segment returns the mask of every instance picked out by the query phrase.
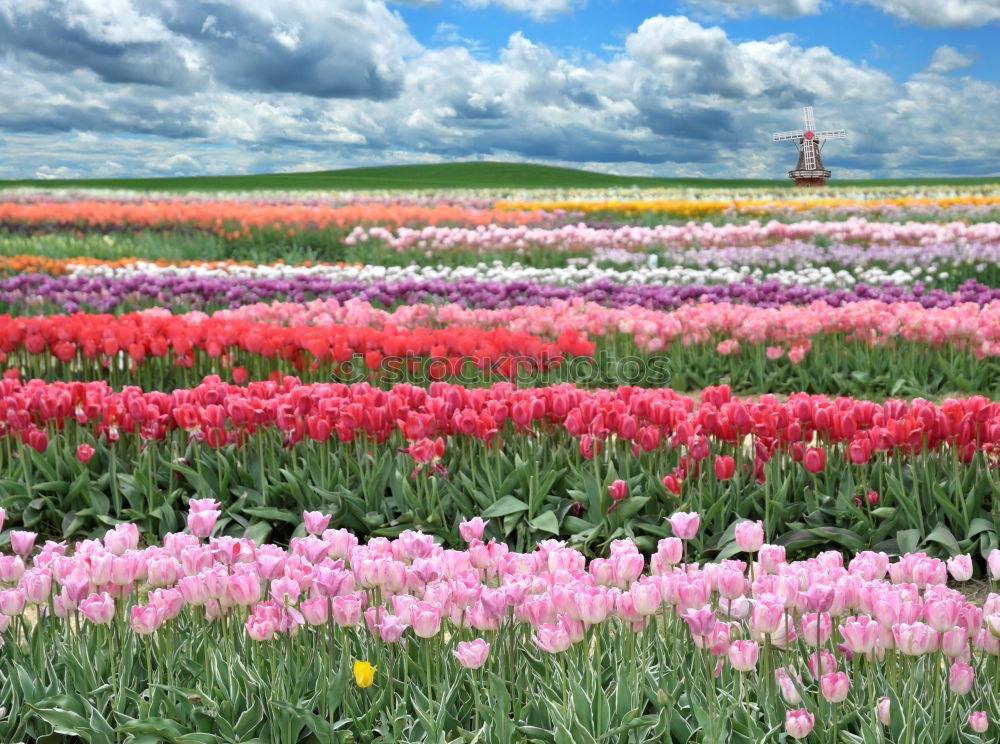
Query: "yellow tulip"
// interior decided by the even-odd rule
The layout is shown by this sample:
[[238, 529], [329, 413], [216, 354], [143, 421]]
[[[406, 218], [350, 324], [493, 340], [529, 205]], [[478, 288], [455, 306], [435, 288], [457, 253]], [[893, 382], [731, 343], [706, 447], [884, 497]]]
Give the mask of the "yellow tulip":
[[355, 660], [353, 668], [354, 677], [357, 685], [362, 688], [368, 688], [373, 684], [375, 672], [377, 668], [366, 661]]

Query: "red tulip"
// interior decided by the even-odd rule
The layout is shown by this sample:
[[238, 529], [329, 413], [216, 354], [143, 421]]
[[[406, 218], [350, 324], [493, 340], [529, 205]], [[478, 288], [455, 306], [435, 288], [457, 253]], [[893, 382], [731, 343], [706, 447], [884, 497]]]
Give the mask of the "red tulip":
[[811, 473], [819, 473], [825, 468], [825, 449], [818, 447], [811, 447], [806, 450], [804, 454], [804, 464], [807, 471]]
[[734, 476], [735, 470], [735, 459], [731, 456], [716, 455], [714, 463], [715, 475], [720, 480], [729, 480]]
[[667, 489], [669, 491], [675, 495], [680, 495], [681, 489], [681, 481], [673, 475], [668, 475], [663, 478], [663, 484]]

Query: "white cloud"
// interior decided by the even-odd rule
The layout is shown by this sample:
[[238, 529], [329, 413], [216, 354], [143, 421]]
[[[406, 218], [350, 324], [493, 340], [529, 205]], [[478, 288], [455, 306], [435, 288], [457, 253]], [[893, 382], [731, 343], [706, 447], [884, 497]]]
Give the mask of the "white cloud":
[[548, 21], [561, 14], [568, 14], [576, 7], [581, 7], [585, 4], [585, 0], [460, 0], [465, 5], [472, 8], [483, 8], [491, 5], [495, 5], [506, 11], [524, 14], [537, 21]]
[[910, 22], [929, 27], [979, 27], [1000, 19], [1000, 3], [996, 0], [861, 0], [888, 13]]
[[[78, 175], [267, 172], [313, 165], [319, 168], [476, 158], [521, 160], [665, 175], [781, 177], [790, 166], [791, 151], [770, 143], [770, 132], [798, 127], [801, 107], [814, 104], [819, 127], [846, 127], [850, 139], [831, 143], [823, 157], [836, 175], [977, 174], [1000, 159], [1000, 146], [988, 134], [1000, 113], [1000, 93], [995, 83], [935, 74], [960, 60], [939, 49], [928, 71], [900, 84], [881, 71], [787, 37], [737, 42], [724, 29], [678, 16], [649, 18], [628, 34], [610, 59], [566, 56], [517, 32], [488, 60], [453, 27], [440, 26], [437, 49], [419, 46], [401, 21], [377, 0], [337, 0], [315, 23], [326, 29], [335, 17], [354, 24], [358, 37], [342, 49], [338, 70], [363, 69], [392, 85], [382, 89], [346, 89], [341, 95], [276, 78], [267, 86], [250, 87], [244, 79], [257, 65], [243, 39], [252, 28], [265, 40], [279, 28], [297, 35], [296, 52], [271, 39], [268, 58], [288, 61], [310, 49], [312, 70], [323, 70], [323, 51], [315, 47], [318, 32], [303, 20], [297, 0], [281, 14], [275, 1], [253, 17], [229, 16], [221, 3], [178, 21], [175, 6], [164, 6], [163, 26], [185, 41], [204, 66], [186, 80], [165, 81], [151, 96], [149, 83], [116, 76], [98, 64], [61, 65], [36, 50], [14, 45], [0, 60], [0, 89], [5, 93], [0, 113], [0, 172], [28, 178], [36, 173]], [[368, 31], [378, 19], [389, 19], [389, 29], [404, 42], [405, 54]], [[233, 51], [229, 69], [220, 70], [223, 49]], [[0, 44], [5, 20], [0, 11]], [[233, 35], [223, 42], [214, 33]]]
[[818, 14], [825, 4], [825, 0], [686, 0], [687, 6], [698, 7], [720, 12], [731, 17], [743, 16], [753, 14], [772, 15], [789, 18]]
[[972, 54], [960, 52], [949, 45], [942, 45], [935, 50], [928, 68], [929, 72], [945, 73], [971, 66], [976, 61]]

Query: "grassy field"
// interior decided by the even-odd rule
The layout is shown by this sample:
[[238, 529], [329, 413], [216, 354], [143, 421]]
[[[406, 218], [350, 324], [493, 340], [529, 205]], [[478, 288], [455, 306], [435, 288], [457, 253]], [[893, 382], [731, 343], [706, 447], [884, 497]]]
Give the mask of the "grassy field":
[[[20, 180], [0, 180], [0, 188], [30, 187], [47, 188], [99, 188], [147, 191], [199, 191], [203, 192], [269, 190], [383, 190], [515, 188], [607, 188], [611, 187], [722, 188], [737, 189], [760, 188], [792, 188], [790, 179], [763, 180], [739, 179], [659, 178], [615, 175], [582, 170], [521, 163], [485, 162], [462, 162], [446, 164], [389, 166], [313, 172], [253, 175], [131, 179]], [[972, 178], [926, 178], [853, 181], [833, 180], [832, 185], [865, 187], [939, 185], [973, 186], [1000, 183], [999, 176]]]

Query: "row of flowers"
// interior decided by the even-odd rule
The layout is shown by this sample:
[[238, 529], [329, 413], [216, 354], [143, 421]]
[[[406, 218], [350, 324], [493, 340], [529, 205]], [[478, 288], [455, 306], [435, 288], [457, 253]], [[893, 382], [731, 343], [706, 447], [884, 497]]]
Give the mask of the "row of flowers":
[[539, 250], [588, 253], [598, 248], [616, 248], [630, 251], [675, 250], [693, 247], [718, 248], [737, 246], [755, 246], [786, 241], [814, 241], [818, 239], [840, 243], [933, 245], [961, 243], [1000, 243], [1000, 222], [969, 223], [964, 221], [934, 222], [877, 222], [862, 218], [850, 218], [843, 221], [808, 220], [788, 223], [776, 221], [720, 224], [689, 222], [684, 224], [626, 225], [602, 227], [579, 223], [549, 227], [521, 224], [512, 226], [499, 223], [472, 226], [436, 224], [418, 228], [388, 226], [379, 224], [354, 227], [343, 241], [348, 245], [375, 241], [394, 251], [425, 251], [431, 253], [467, 251], [476, 253], [498, 251], [521, 253]]
[[[727, 301], [684, 304], [669, 312], [636, 306], [607, 307], [614, 288], [593, 290], [601, 302], [553, 299], [546, 304], [484, 309], [455, 304], [402, 305], [389, 312], [365, 300], [258, 303], [212, 313], [190, 312], [178, 316], [157, 308], [119, 315], [0, 316], [0, 363], [28, 377], [110, 381], [112, 385], [137, 384], [147, 389], [192, 386], [207, 374], [223, 375], [238, 383], [295, 373], [311, 381], [426, 382], [443, 379], [474, 385], [506, 378], [533, 385], [563, 382], [609, 386], [622, 384], [697, 389], [725, 378], [745, 391], [790, 393], [803, 390], [873, 396], [997, 392], [997, 359], [1000, 355], [1000, 301], [969, 302], [929, 308], [918, 302], [843, 301], [838, 295], [803, 305], [758, 306]], [[744, 302], [768, 302], [767, 289], [743, 284], [727, 288]], [[662, 294], [636, 287], [632, 295], [648, 303]], [[938, 302], [933, 291], [924, 298]]]
[[1000, 199], [993, 186], [985, 189], [986, 193], [900, 195], [896, 194], [868, 195], [846, 192], [821, 196], [776, 194], [770, 195], [708, 192], [700, 199], [661, 198], [653, 191], [648, 191], [641, 196], [622, 194], [617, 198], [609, 198], [585, 193], [570, 199], [532, 198], [500, 202], [506, 208], [522, 210], [560, 210], [591, 215], [622, 214], [635, 219], [654, 214], [676, 217], [704, 217], [719, 214], [729, 217], [746, 215], [761, 216], [784, 214], [820, 213], [831, 216], [917, 213], [931, 215], [947, 215], [950, 211], [996, 213], [1000, 208]]
[[[623, 272], [618, 276], [572, 285], [536, 282], [525, 279], [492, 280], [462, 279], [335, 280], [313, 274], [289, 272], [281, 279], [224, 275], [216, 277], [178, 276], [171, 272], [133, 274], [114, 278], [28, 274], [0, 278], [0, 310], [16, 315], [49, 313], [128, 313], [150, 308], [206, 312], [272, 302], [308, 303], [362, 301], [381, 308], [443, 303], [466, 308], [492, 310], [527, 305], [547, 306], [555, 302], [581, 301], [618, 309], [637, 307], [665, 312], [692, 303], [744, 304], [764, 308], [823, 303], [834, 307], [867, 300], [887, 304], [906, 302], [933, 309], [971, 304], [984, 305], [1000, 300], [1000, 291], [971, 278], [952, 291], [926, 288], [922, 282], [910, 287], [887, 283], [882, 286], [855, 282], [847, 272], [818, 271], [782, 272], [759, 280], [736, 272], [676, 269], [657, 272]], [[641, 275], [645, 283], [616, 281], [620, 276]], [[682, 279], [666, 284], [648, 280], [657, 275]], [[828, 288], [847, 284], [848, 289]]]
[[[793, 350], [800, 361], [811, 348], [811, 340], [828, 334], [848, 341], [857, 340], [873, 346], [890, 346], [904, 341], [968, 349], [980, 357], [1000, 354], [1000, 302], [990, 302], [984, 305], [968, 302], [945, 308], [927, 308], [918, 302], [883, 302], [866, 299], [836, 307], [822, 301], [802, 306], [789, 304], [774, 308], [728, 303], [685, 304], [670, 313], [636, 306], [615, 308], [579, 299], [551, 301], [547, 307], [528, 305], [492, 310], [467, 308], [459, 304], [437, 305], [406, 304], [388, 312], [362, 301], [339, 302], [331, 299], [300, 303], [264, 303], [215, 312], [211, 317], [221, 321], [244, 321], [301, 326], [317, 326], [341, 323], [361, 327], [387, 328], [446, 327], [504, 328], [554, 338], [571, 331], [597, 338], [630, 335], [639, 349], [651, 353], [679, 344], [683, 347], [719, 342], [719, 354], [737, 354], [741, 345], [774, 345], [782, 353]], [[33, 320], [13, 319], [8, 322], [21, 326]], [[195, 313], [185, 316], [197, 320], [205, 316]], [[751, 296], [755, 288], [748, 285], [746, 292]]]
[[8, 229], [169, 230], [182, 228], [197, 229], [232, 239], [244, 238], [253, 232], [268, 232], [289, 237], [300, 231], [344, 230], [359, 224], [402, 225], [454, 224], [475, 225], [535, 223], [549, 218], [542, 212], [465, 206], [444, 202], [425, 205], [366, 201], [340, 205], [296, 202], [277, 203], [228, 199], [196, 200], [175, 198], [161, 200], [123, 201], [100, 199], [64, 201], [0, 201], [0, 226]]
[[0, 353], [10, 358], [22, 354], [49, 355], [66, 364], [77, 358], [104, 361], [126, 354], [133, 365], [140, 365], [148, 358], [169, 357], [174, 364], [190, 367], [199, 353], [215, 359], [241, 352], [266, 359], [281, 358], [300, 368], [353, 361], [355, 356], [361, 356], [370, 370], [378, 370], [387, 356], [397, 363], [428, 357], [458, 370], [467, 360], [483, 370], [499, 365], [504, 369], [513, 361], [532, 364], [541, 369], [557, 364], [565, 355], [588, 356], [594, 352], [594, 345], [572, 330], [551, 341], [527, 333], [498, 328], [453, 327], [439, 330], [422, 327], [399, 329], [390, 324], [379, 327], [343, 325], [286, 326], [234, 318], [171, 315], [168, 311], [151, 310], [119, 316], [77, 314], [69, 316], [10, 317], [0, 315]]
[[[1000, 408], [985, 398], [877, 402], [798, 394], [783, 402], [771, 396], [739, 401], [725, 387], [705, 389], [698, 400], [663, 389], [585, 390], [568, 384], [520, 390], [508, 382], [481, 389], [433, 382], [428, 389], [403, 383], [385, 391], [366, 384], [304, 384], [293, 378], [234, 386], [212, 377], [196, 387], [165, 392], [115, 391], [104, 382], [46, 383], [7, 377], [0, 381], [0, 473], [7, 507], [28, 523], [59, 524], [70, 535], [125, 509], [151, 535], [174, 529], [178, 500], [193, 492], [225, 500], [227, 534], [286, 533], [288, 512], [334, 504], [339, 516], [360, 533], [422, 524], [447, 539], [454, 534], [454, 516], [475, 509], [503, 519], [504, 535], [520, 541], [542, 532], [596, 545], [625, 529], [656, 535], [665, 508], [681, 502], [698, 509], [707, 504], [720, 533], [731, 516], [762, 518], [770, 531], [798, 551], [828, 540], [859, 550], [889, 540], [914, 547], [925, 538], [948, 554], [996, 546], [995, 470], [1000, 444]], [[725, 545], [698, 545], [713, 555]]]
[[[909, 283], [979, 275], [1000, 265], [1000, 243], [954, 242], [919, 246], [891, 243], [869, 246], [847, 243], [820, 244], [795, 240], [768, 245], [680, 249], [662, 253], [644, 253], [598, 247], [590, 257], [570, 257], [564, 266], [538, 266], [536, 254], [530, 266], [517, 261], [479, 261], [466, 265], [419, 264], [399, 265], [327, 263], [285, 264], [253, 264], [245, 262], [157, 262], [134, 259], [108, 261], [18, 256], [0, 260], [10, 274], [26, 271], [79, 276], [128, 277], [136, 274], [171, 273], [180, 276], [212, 277], [281, 278], [301, 274], [340, 280], [458, 279], [462, 278], [524, 280], [554, 283], [581, 283], [607, 278], [626, 283], [679, 283], [687, 281], [706, 281], [708, 276], [716, 276], [719, 282], [747, 276], [779, 278], [778, 272], [836, 271], [836, 282]], [[670, 272], [696, 270], [721, 272], [703, 275]], [[803, 282], [790, 272], [784, 282]]]
[[[667, 519], [670, 531], [647, 560], [629, 538], [612, 541], [609, 556], [590, 560], [563, 541], [546, 540], [523, 552], [483, 537], [489, 521], [478, 517], [460, 523], [465, 549], [444, 549], [429, 535], [414, 531], [362, 543], [348, 530], [331, 528], [331, 514], [303, 512], [301, 532], [287, 548], [213, 535], [221, 505], [211, 499], [191, 500], [186, 532], [169, 533], [161, 543], [140, 548], [137, 526], [125, 522], [69, 549], [65, 540], [37, 546], [34, 532], [10, 530], [11, 555], [0, 555], [0, 621], [9, 680], [3, 702], [18, 705], [18, 725], [38, 736], [56, 718], [60, 733], [84, 734], [109, 720], [167, 716], [180, 726], [198, 718], [178, 717], [175, 696], [229, 677], [231, 694], [243, 694], [230, 670], [259, 664], [271, 702], [254, 723], [276, 728], [290, 725], [278, 712], [285, 706], [302, 719], [339, 720], [361, 729], [405, 712], [422, 721], [427, 735], [455, 726], [480, 731], [486, 741], [502, 741], [503, 729], [483, 725], [499, 716], [516, 726], [556, 726], [594, 736], [619, 723], [607, 702], [627, 696], [639, 740], [646, 742], [663, 719], [686, 740], [722, 742], [739, 729], [758, 742], [782, 727], [790, 738], [839, 741], [839, 730], [855, 735], [873, 725], [897, 741], [917, 740], [918, 731], [942, 742], [958, 727], [965, 737], [991, 731], [1000, 709], [993, 677], [1000, 674], [1000, 596], [991, 593], [980, 604], [947, 583], [962, 585], [973, 575], [970, 555], [957, 555], [946, 562], [915, 552], [896, 559], [871, 550], [848, 557], [830, 550], [804, 561], [789, 562], [781, 545], [769, 544], [761, 522], [741, 521], [731, 526], [738, 557], [709, 564], [685, 563], [686, 545], [699, 534], [701, 515], [679, 511]], [[65, 673], [52, 675], [57, 697], [44, 699], [18, 675], [46, 659]], [[81, 669], [107, 664], [109, 673], [88, 684], [73, 664], [91, 654]], [[169, 663], [174, 654], [193, 659], [228, 658], [226, 665]], [[317, 686], [306, 700], [294, 699], [300, 675]], [[46, 716], [82, 706], [88, 700], [90, 716]], [[1000, 551], [987, 561], [993, 579], [1000, 577]], [[201, 716], [202, 725], [234, 725]], [[128, 687], [153, 695], [120, 695]], [[112, 694], [96, 694], [99, 683]]]

